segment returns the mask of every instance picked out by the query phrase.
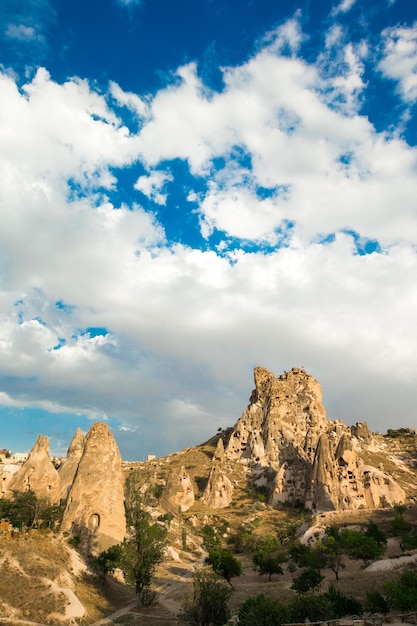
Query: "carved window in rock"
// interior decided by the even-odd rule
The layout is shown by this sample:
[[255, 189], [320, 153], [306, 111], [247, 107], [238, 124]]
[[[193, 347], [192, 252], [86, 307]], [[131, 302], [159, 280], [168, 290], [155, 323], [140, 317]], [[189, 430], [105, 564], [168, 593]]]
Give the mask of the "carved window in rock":
[[93, 530], [99, 527], [100, 523], [100, 515], [96, 513], [95, 513], [91, 515], [89, 519], [89, 527], [92, 531]]

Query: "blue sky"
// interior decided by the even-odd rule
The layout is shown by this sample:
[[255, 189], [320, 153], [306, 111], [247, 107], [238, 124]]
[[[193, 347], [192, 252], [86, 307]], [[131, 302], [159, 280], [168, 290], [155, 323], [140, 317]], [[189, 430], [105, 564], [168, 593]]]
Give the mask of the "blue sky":
[[52, 454], [64, 454], [78, 425], [86, 432], [94, 420], [107, 420], [126, 460], [144, 459], [148, 453], [162, 455], [203, 441], [222, 427], [232, 426], [246, 407], [253, 384], [253, 368], [261, 364], [277, 374], [301, 364], [321, 382], [328, 416], [350, 424], [364, 420], [377, 432], [396, 426], [417, 427], [417, 323], [417, 123], [417, 20], [410, 2], [403, 0], [197, 1], [73, 0], [0, 0], [0, 446], [22, 452], [31, 448], [39, 432], [50, 436]]

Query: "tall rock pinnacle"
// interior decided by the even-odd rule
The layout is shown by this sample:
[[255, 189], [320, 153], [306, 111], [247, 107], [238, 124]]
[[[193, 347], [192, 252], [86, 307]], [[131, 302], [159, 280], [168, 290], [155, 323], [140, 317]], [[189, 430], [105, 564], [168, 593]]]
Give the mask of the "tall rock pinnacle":
[[39, 435], [27, 459], [19, 470], [10, 481], [8, 487], [10, 491], [24, 492], [30, 490], [34, 492], [38, 498], [46, 498], [52, 503], [58, 503], [60, 499], [60, 482], [58, 473], [49, 457], [49, 440], [47, 436]]
[[119, 449], [106, 424], [97, 422], [91, 427], [85, 439], [83, 451], [74, 480], [69, 492], [66, 508], [60, 530], [81, 537], [81, 547], [88, 553], [96, 554], [123, 540], [126, 530], [126, 524], [124, 506], [124, 480]]

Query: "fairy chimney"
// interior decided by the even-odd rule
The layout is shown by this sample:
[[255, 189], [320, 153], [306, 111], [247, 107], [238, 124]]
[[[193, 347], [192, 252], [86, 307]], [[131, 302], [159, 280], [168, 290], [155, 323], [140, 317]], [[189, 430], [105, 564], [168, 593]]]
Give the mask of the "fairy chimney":
[[83, 451], [74, 480], [69, 492], [66, 507], [61, 526], [61, 530], [80, 537], [82, 550], [88, 554], [97, 554], [122, 541], [125, 535], [126, 527], [124, 504], [124, 480], [120, 453], [115, 440], [108, 428], [107, 424], [96, 422], [90, 429], [85, 439]]
[[16, 492], [24, 492], [30, 490], [34, 492], [38, 498], [46, 498], [52, 503], [59, 503], [60, 499], [60, 482], [58, 474], [49, 456], [49, 440], [47, 436], [43, 436], [39, 434], [37, 440], [29, 454], [28, 457], [19, 470], [10, 481], [8, 487], [10, 493]]

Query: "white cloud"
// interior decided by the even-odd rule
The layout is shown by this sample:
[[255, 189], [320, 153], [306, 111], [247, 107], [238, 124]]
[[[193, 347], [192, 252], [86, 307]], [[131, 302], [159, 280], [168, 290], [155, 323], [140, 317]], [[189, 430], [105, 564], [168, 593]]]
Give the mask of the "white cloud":
[[173, 181], [173, 175], [169, 172], [159, 170], [155, 170], [148, 175], [144, 175], [138, 178], [134, 186], [134, 188], [143, 193], [148, 198], [160, 205], [166, 205], [167, 193], [162, 192], [167, 182]]
[[[294, 23], [286, 30], [292, 56], [282, 56], [275, 39], [238, 67], [224, 68], [224, 90], [217, 92], [207, 89], [193, 64], [180, 68], [172, 83], [146, 99], [111, 84], [108, 95], [97, 92], [87, 81], [72, 79], [58, 85], [43, 69], [21, 90], [12, 76], [0, 76], [0, 210], [2, 221], [0, 232], [0, 370], [2, 403], [46, 407], [120, 419], [119, 433], [127, 456], [135, 459], [140, 444], [148, 452], [168, 451], [198, 441], [235, 421], [245, 407], [252, 387], [252, 368], [260, 363], [277, 373], [301, 363], [321, 381], [330, 415], [351, 421], [367, 419], [372, 427], [382, 429], [393, 415], [401, 415], [405, 425], [415, 426], [417, 289], [416, 149], [394, 134], [379, 132], [360, 111], [359, 100], [363, 95], [366, 46], [352, 46], [341, 29], [327, 37], [327, 53], [311, 65], [296, 56], [298, 32]], [[158, 203], [168, 205], [173, 185], [185, 185], [190, 205], [181, 209], [197, 211], [206, 244], [204, 251], [170, 243], [157, 219]], [[136, 188], [156, 204], [154, 215], [132, 201], [116, 203], [119, 169], [133, 169]], [[364, 246], [367, 239], [378, 240], [382, 252], [359, 256], [355, 238], [346, 231], [356, 232]], [[256, 248], [247, 253], [246, 242], [273, 244], [284, 241], [285, 245], [266, 254]], [[133, 111], [139, 129], [128, 129], [119, 107]], [[189, 168], [187, 181], [177, 178], [176, 159]], [[208, 249], [215, 230], [217, 248]], [[95, 337], [87, 328], [104, 328]]]
[[353, 7], [356, 2], [356, 0], [341, 0], [341, 2], [335, 7], [334, 7], [332, 11], [332, 15], [336, 15], [340, 13], [347, 13]]
[[395, 27], [387, 29], [383, 32], [383, 57], [379, 65], [381, 72], [388, 78], [397, 81], [398, 85], [398, 90], [402, 97], [407, 102], [412, 103], [417, 100], [417, 22], [411, 27]]
[[6, 37], [11, 39], [15, 39], [19, 41], [30, 41], [36, 39], [37, 37], [35, 29], [31, 26], [27, 26], [23, 24], [8, 24], [5, 33]]

